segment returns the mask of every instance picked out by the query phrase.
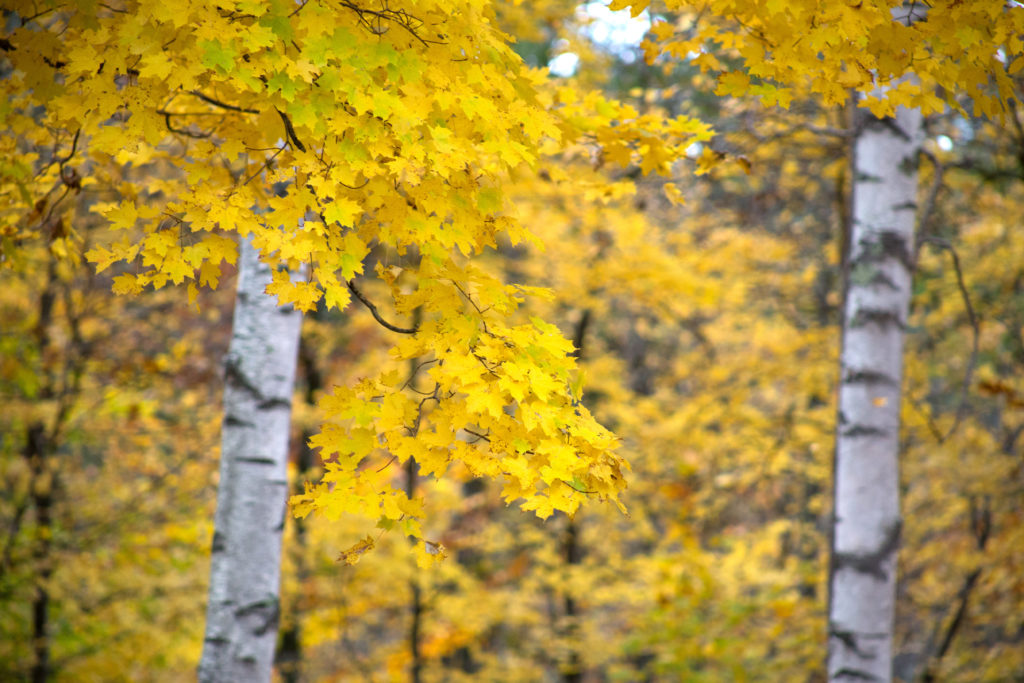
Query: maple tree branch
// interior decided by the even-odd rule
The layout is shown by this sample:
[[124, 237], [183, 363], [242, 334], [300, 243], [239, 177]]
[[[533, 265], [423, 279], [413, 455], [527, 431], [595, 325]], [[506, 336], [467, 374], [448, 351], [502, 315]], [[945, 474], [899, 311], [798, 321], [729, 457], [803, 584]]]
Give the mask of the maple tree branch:
[[357, 289], [352, 280], [345, 280], [346, 284], [349, 290], [371, 313], [376, 321], [388, 330], [399, 333], [406, 334], [415, 334], [418, 330], [418, 324], [408, 328], [399, 327], [388, 322], [380, 315], [376, 306]]
[[57, 160], [58, 165], [62, 168], [68, 162], [73, 158], [76, 152], [79, 139], [80, 138], [81, 128], [79, 127], [76, 131], [73, 138], [71, 149], [66, 156]]
[[56, 156], [59, 149], [60, 143], [59, 135], [55, 135], [54, 149], [51, 155], [53, 158], [38, 170], [33, 177], [37, 178], [41, 175], [54, 164], [57, 164], [63, 177], [64, 165], [72, 159], [76, 153], [81, 130], [80, 126], [76, 131], [73, 138], [71, 150], [65, 157], [59, 158]]
[[473, 307], [476, 310], [480, 317], [484, 332], [489, 335], [491, 335], [484, 317], [484, 311], [479, 306], [455, 280], [451, 280], [452, 283], [462, 295]]
[[433, 391], [427, 392], [416, 389], [413, 382], [420, 369], [426, 365], [439, 362], [437, 358], [420, 362], [415, 365], [412, 370], [409, 378], [400, 388], [401, 391], [407, 388], [418, 394], [425, 396], [436, 396], [440, 386], [436, 383]]
[[257, 171], [247, 178], [241, 185], [246, 185], [259, 175], [270, 166], [276, 157], [284, 151], [285, 147], [276, 148], [275, 153], [268, 158], [266, 160]]
[[376, 470], [376, 474], [382, 472], [390, 466], [398, 457], [394, 455], [382, 466]]
[[430, 400], [434, 401], [440, 406], [441, 401], [438, 395], [438, 392], [440, 388], [440, 384], [435, 384], [434, 392], [430, 395], [425, 397], [418, 402], [416, 418], [414, 425], [406, 428], [410, 436], [415, 437], [417, 436], [423, 419], [423, 408], [425, 403]]
[[301, 151], [305, 152], [307, 151], [305, 146], [298, 138], [295, 130], [289, 117], [279, 109], [275, 107], [275, 110], [281, 118], [285, 127], [286, 134], [291, 143]]
[[212, 136], [212, 132], [203, 133], [205, 132], [196, 133], [188, 130], [175, 128], [171, 122], [171, 118], [172, 114], [168, 112], [163, 112], [165, 120], [165, 125], [168, 130], [173, 133], [184, 135], [191, 138], [198, 139], [204, 139]]
[[481, 440], [490, 443], [490, 439], [487, 435], [481, 434], [470, 429], [465, 428], [462, 430], [476, 437], [478, 441]]
[[308, 4], [309, 0], [302, 0], [298, 7], [289, 14], [289, 17], [293, 17], [296, 15]]
[[[404, 29], [425, 47], [431, 44], [446, 44], [442, 41], [429, 40], [422, 37], [416, 30], [424, 23], [404, 10], [394, 10], [387, 6], [386, 2], [381, 2], [382, 10], [365, 9], [345, 0], [341, 0], [338, 4], [355, 12], [359, 17], [359, 23], [372, 33], [379, 36], [388, 30], [381, 22], [394, 22]], [[377, 21], [375, 25], [363, 15], [368, 15]], [[413, 26], [416, 21], [418, 25]]]
[[190, 94], [207, 103], [221, 108], [242, 113], [259, 114], [260, 112], [254, 109], [245, 108], [223, 102], [206, 95], [200, 91], [196, 90], [191, 90]]

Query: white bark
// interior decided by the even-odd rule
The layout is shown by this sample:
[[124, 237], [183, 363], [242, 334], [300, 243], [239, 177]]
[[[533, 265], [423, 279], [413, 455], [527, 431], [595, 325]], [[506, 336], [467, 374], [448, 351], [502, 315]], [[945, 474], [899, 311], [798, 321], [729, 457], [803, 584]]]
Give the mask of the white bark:
[[830, 604], [828, 673], [830, 681], [890, 681], [892, 677], [892, 647], [897, 560], [901, 523], [899, 504], [898, 451], [904, 334], [911, 292], [912, 264], [917, 188], [917, 162], [923, 138], [921, 111], [900, 108], [894, 117], [881, 120], [867, 114], [854, 145], [855, 170], [848, 278], [844, 315], [835, 472], [835, 507]]
[[206, 628], [199, 678], [202, 683], [256, 683], [270, 681], [278, 629], [281, 548], [288, 487], [286, 474], [291, 408], [302, 314], [289, 306], [281, 308], [264, 291], [271, 280], [269, 267], [260, 261], [250, 241], [244, 238], [240, 247], [238, 285], [232, 336], [226, 361], [221, 459]]

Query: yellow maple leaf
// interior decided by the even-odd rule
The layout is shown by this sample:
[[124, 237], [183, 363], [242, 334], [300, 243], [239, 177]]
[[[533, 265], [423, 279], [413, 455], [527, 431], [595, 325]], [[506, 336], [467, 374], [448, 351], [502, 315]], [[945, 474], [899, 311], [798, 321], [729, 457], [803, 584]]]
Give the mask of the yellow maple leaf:
[[363, 555], [374, 548], [375, 542], [372, 536], [367, 535], [364, 539], [340, 553], [337, 560], [345, 562], [348, 565], [355, 565], [360, 561]]

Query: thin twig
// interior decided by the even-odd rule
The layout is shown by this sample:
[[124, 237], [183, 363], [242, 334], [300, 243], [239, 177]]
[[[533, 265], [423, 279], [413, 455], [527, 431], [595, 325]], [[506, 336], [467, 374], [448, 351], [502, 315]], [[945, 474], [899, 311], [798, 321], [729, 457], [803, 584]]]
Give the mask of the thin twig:
[[175, 128], [171, 122], [171, 118], [172, 114], [165, 112], [164, 114], [166, 127], [170, 132], [180, 134], [191, 138], [200, 139], [208, 138], [212, 136], [212, 132], [204, 133], [205, 132], [197, 133], [188, 130]]
[[922, 236], [916, 243], [914, 257], [915, 267], [917, 262], [921, 244], [924, 240], [924, 236], [928, 234], [928, 222], [936, 204], [937, 197], [942, 185], [945, 168], [935, 155], [922, 148], [921, 153], [933, 164], [933, 179], [924, 203], [918, 214], [919, 218], [916, 228], [916, 234]]
[[484, 318], [484, 312], [478, 305], [459, 284], [459, 283], [454, 280], [450, 280], [456, 288], [466, 299], [470, 303], [480, 316], [481, 322], [483, 326], [483, 331], [489, 335], [491, 334], [489, 330], [485, 319]]
[[[392, 10], [382, 3], [383, 10], [379, 11], [359, 7], [353, 3], [343, 0], [338, 4], [355, 12], [359, 17], [359, 22], [372, 33], [379, 35], [388, 29], [381, 27], [381, 21], [394, 22], [404, 29], [425, 47], [434, 44], [443, 45], [443, 41], [428, 40], [418, 34], [417, 29], [424, 23], [403, 10]], [[373, 25], [364, 15], [369, 15], [377, 20], [377, 26]], [[419, 22], [418, 26], [413, 25], [414, 20]]]
[[268, 168], [273, 161], [280, 153], [284, 151], [285, 147], [281, 147], [262, 164], [259, 169], [245, 180], [242, 185], [246, 185]]
[[930, 236], [924, 236], [921, 241], [937, 246], [949, 252], [951, 256], [959, 290], [963, 300], [969, 323], [972, 329], [972, 348], [961, 391], [960, 402], [956, 411], [954, 422], [948, 431], [939, 441], [943, 442], [952, 436], [965, 416], [969, 389], [975, 368], [979, 349], [980, 326], [967, 289], [964, 280], [958, 253], [950, 242], [941, 238]]
[[467, 433], [477, 437], [478, 440], [482, 440], [490, 443], [490, 439], [487, 435], [481, 434], [470, 429], [464, 427], [463, 431], [467, 432]]
[[196, 90], [191, 90], [190, 94], [209, 104], [225, 109], [242, 113], [259, 114], [258, 110], [240, 107], [232, 104], [225, 103], [204, 94], [200, 91]]
[[403, 390], [407, 388], [416, 393], [425, 396], [436, 396], [439, 387], [436, 383], [432, 392], [426, 392], [416, 389], [413, 382], [417, 374], [421, 368], [428, 364], [440, 362], [436, 358], [420, 362], [415, 365], [409, 378], [398, 390]]
[[[967, 575], [958, 594], [958, 605], [953, 617], [947, 628], [939, 648], [935, 654], [933, 662], [929, 665], [922, 677], [922, 683], [932, 683], [936, 680], [935, 671], [942, 659], [948, 652], [956, 635], [966, 618], [969, 599], [983, 569], [979, 566]], [[979, 551], [984, 551], [991, 532], [991, 511], [986, 502], [979, 510], [972, 498], [970, 502], [971, 527]]]

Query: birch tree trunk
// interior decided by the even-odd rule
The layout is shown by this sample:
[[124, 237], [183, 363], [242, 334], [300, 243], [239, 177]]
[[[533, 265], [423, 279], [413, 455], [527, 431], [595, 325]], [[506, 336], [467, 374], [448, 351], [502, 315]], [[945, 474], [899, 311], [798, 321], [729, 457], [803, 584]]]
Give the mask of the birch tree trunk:
[[921, 111], [900, 108], [893, 118], [877, 119], [866, 112], [854, 144], [854, 174], [852, 220], [844, 315], [835, 470], [835, 504], [830, 591], [828, 672], [830, 681], [890, 681], [892, 677], [892, 645], [897, 561], [901, 524], [899, 504], [898, 451], [904, 334], [911, 293], [912, 266], [917, 188], [917, 161], [923, 138]]
[[302, 314], [291, 307], [278, 308], [275, 299], [263, 293], [271, 279], [269, 267], [260, 261], [248, 238], [240, 246], [238, 285], [232, 336], [226, 362], [221, 459], [206, 627], [199, 677], [202, 683], [257, 683], [270, 681], [278, 629], [281, 552], [288, 486], [286, 473], [291, 408]]

